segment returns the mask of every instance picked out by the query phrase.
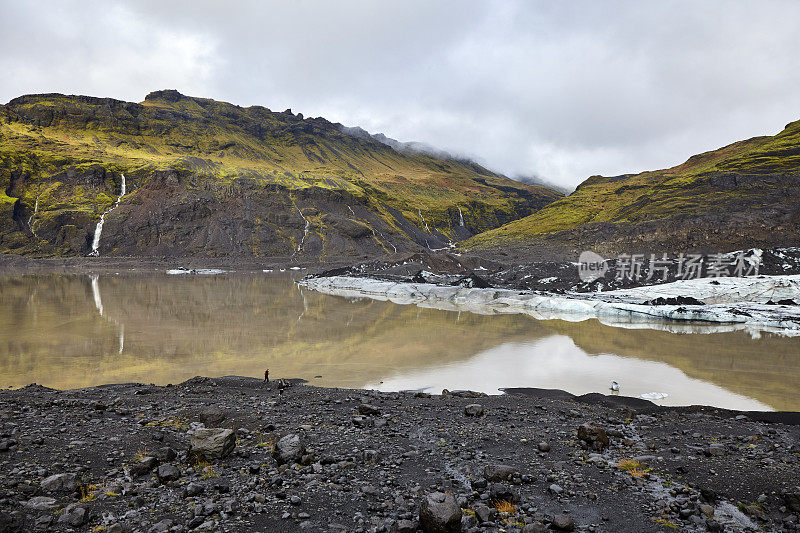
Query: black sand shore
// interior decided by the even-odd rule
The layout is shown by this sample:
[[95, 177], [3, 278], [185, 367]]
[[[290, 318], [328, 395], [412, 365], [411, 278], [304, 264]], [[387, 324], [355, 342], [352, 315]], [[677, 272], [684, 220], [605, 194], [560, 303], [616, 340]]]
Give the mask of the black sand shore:
[[0, 392], [0, 531], [417, 531], [606, 531], [610, 532], [687, 531], [798, 531], [800, 427], [795, 413], [736, 413], [710, 408], [660, 408], [647, 401], [599, 395], [576, 397], [556, 391], [512, 390], [502, 397], [460, 392], [437, 395], [318, 388], [295, 381], [265, 385], [261, 380], [239, 377], [197, 378], [175, 386], [123, 384], [60, 392], [34, 385]]

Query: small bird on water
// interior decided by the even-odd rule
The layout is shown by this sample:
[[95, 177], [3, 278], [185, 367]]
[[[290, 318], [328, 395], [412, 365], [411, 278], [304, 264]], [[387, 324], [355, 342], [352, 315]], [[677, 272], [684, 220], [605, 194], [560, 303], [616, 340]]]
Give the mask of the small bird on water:
[[620, 389], [618, 382], [614, 381], [612, 381], [610, 388], [611, 391], [618, 392]]

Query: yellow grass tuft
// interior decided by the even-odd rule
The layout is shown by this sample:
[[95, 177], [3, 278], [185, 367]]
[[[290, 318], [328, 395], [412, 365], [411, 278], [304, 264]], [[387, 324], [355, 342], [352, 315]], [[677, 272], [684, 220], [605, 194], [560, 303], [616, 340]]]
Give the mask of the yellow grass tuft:
[[514, 504], [510, 501], [506, 500], [498, 500], [494, 505], [498, 512], [504, 512], [509, 514], [513, 514], [516, 512], [516, 508]]

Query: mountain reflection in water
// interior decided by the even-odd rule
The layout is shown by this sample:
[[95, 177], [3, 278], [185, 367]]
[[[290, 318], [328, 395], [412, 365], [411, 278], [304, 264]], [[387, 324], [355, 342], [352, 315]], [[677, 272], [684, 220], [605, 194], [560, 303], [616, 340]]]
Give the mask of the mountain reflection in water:
[[267, 367], [273, 377], [302, 377], [317, 385], [393, 390], [429, 387], [431, 391], [465, 388], [496, 393], [499, 387], [524, 386], [562, 389], [578, 394], [607, 391], [611, 380], [619, 381], [625, 396], [660, 391], [669, 395], [660, 405], [706, 404], [735, 409], [800, 410], [800, 339], [766, 335], [757, 340], [742, 332], [690, 334], [614, 328], [596, 322], [537, 321], [525, 315], [486, 316], [398, 305], [388, 302], [323, 295], [296, 286], [288, 274], [192, 276], [150, 275], [32, 275], [0, 279], [0, 386], [22, 386], [34, 382], [54, 388], [76, 388], [113, 382], [177, 383], [197, 375], [216, 376], [233, 374], [260, 377]]

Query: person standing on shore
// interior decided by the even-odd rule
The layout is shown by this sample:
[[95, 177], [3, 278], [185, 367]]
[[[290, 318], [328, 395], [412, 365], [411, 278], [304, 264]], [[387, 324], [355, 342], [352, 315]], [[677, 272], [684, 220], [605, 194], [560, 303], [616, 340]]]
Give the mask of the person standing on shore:
[[269, 369], [266, 369], [264, 375], [264, 382], [265, 384], [269, 382]]

